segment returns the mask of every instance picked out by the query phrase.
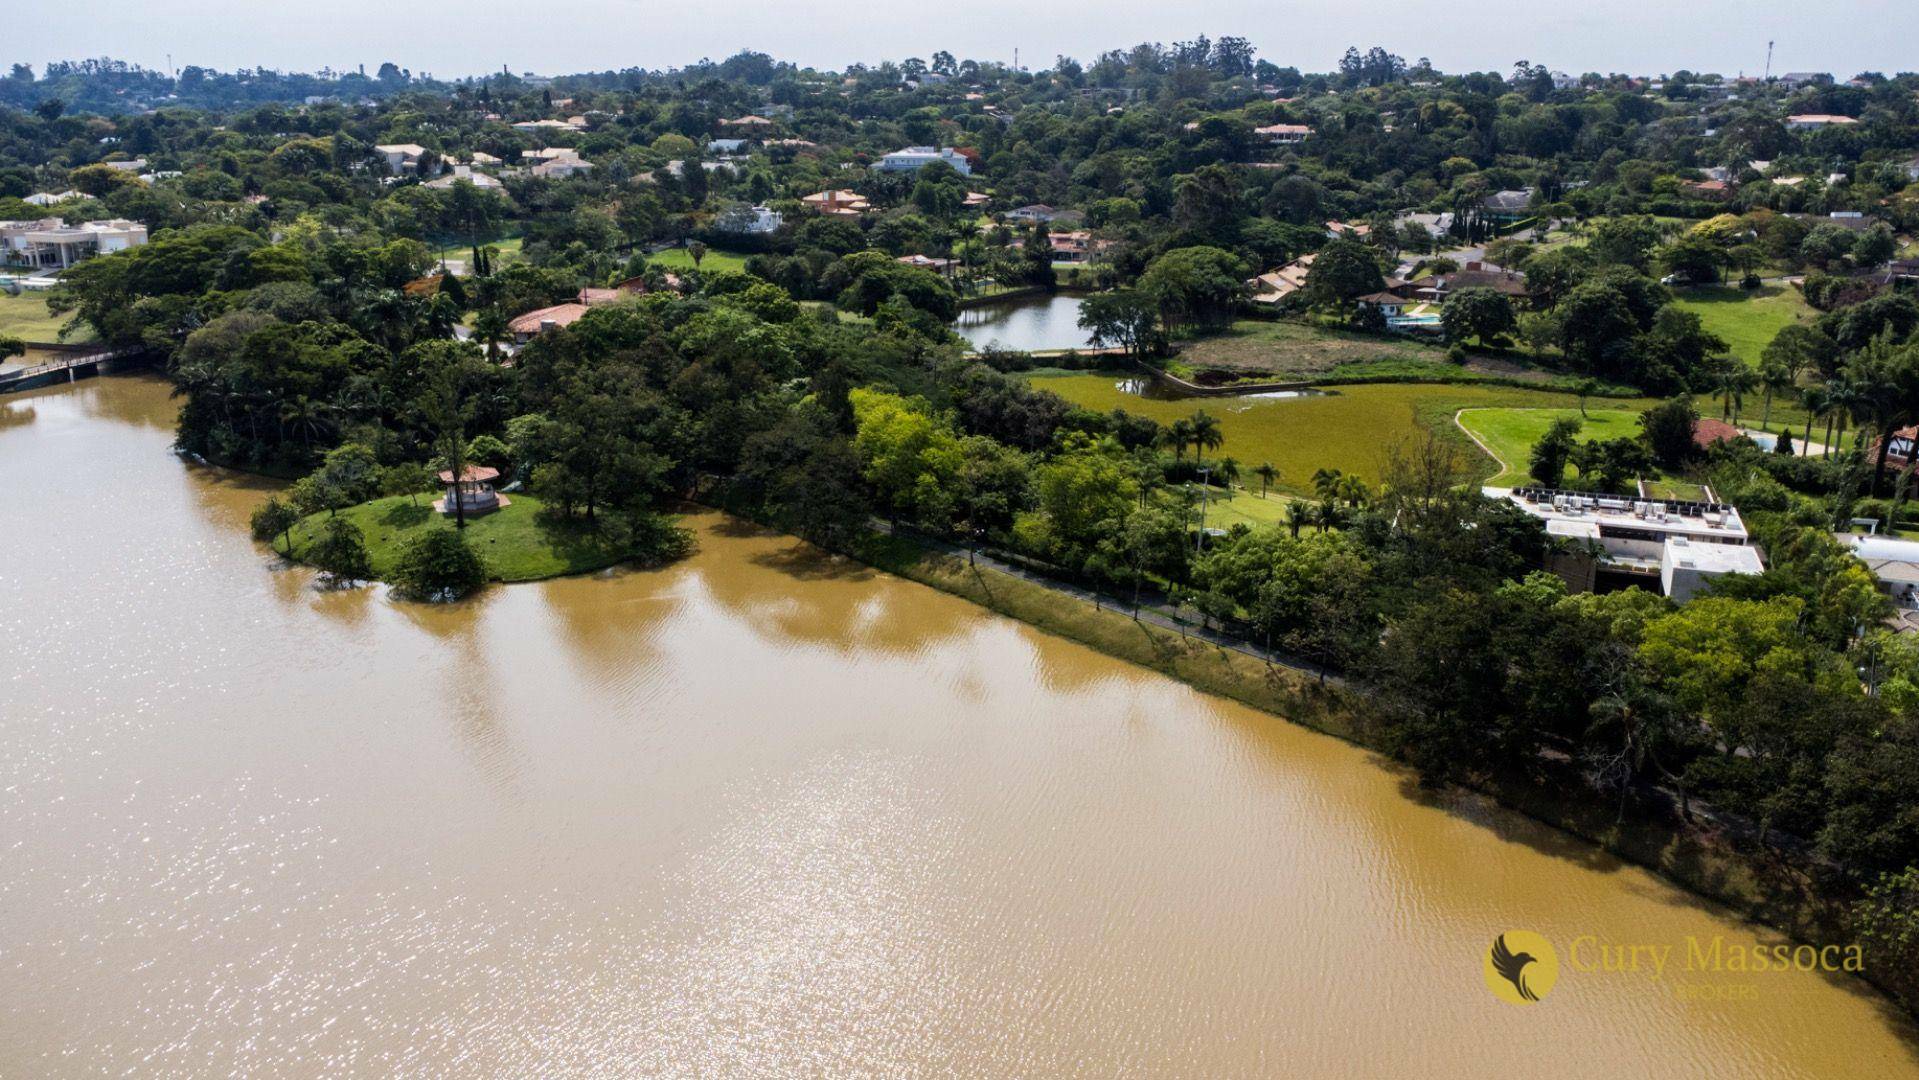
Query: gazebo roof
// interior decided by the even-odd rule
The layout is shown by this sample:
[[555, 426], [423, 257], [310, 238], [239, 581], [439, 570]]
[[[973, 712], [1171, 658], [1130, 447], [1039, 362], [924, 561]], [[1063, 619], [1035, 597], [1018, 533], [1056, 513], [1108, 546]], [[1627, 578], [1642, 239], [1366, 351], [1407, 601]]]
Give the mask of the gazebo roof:
[[[500, 474], [499, 470], [489, 467], [470, 464], [464, 467], [460, 477], [461, 482], [483, 482], [497, 479]], [[438, 478], [443, 483], [454, 483], [454, 476], [450, 470], [443, 470], [438, 473]]]

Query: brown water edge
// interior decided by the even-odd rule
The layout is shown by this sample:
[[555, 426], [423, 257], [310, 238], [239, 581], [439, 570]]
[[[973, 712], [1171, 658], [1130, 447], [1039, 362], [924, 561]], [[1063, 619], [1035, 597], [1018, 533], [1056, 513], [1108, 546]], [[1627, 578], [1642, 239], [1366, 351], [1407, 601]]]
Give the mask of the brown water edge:
[[1422, 806], [1375, 755], [715, 513], [693, 516], [702, 550], [681, 566], [497, 589], [449, 609], [395, 603], [379, 588], [326, 593], [245, 538], [258, 487], [169, 456], [171, 404], [156, 380], [107, 378], [0, 404], [33, 416], [0, 423], [0, 634], [14, 649], [0, 708], [0, 1073], [582, 1074], [1882, 1076], [1919, 1074], [1919, 1055], [1876, 994], [1807, 975], [1750, 976], [1757, 1001], [1688, 1000], [1637, 976], [1568, 972], [1542, 1005], [1497, 1003], [1479, 980], [1484, 944], [1501, 929], [1529, 928], [1565, 945], [1581, 933], [1614, 942], [1773, 937], [1567, 836], [1473, 798]]

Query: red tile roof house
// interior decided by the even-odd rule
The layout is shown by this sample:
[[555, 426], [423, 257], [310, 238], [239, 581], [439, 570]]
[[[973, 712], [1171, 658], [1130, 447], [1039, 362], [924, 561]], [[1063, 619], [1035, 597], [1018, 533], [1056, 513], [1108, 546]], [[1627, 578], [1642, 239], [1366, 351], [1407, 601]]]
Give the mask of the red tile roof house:
[[523, 344], [540, 334], [571, 325], [584, 315], [588, 309], [587, 304], [574, 302], [550, 306], [530, 311], [510, 321], [507, 328], [517, 344]]
[[1693, 441], [1700, 449], [1706, 449], [1719, 442], [1730, 442], [1740, 437], [1743, 433], [1733, 425], [1722, 420], [1710, 418], [1700, 418], [1695, 421], [1693, 427]]

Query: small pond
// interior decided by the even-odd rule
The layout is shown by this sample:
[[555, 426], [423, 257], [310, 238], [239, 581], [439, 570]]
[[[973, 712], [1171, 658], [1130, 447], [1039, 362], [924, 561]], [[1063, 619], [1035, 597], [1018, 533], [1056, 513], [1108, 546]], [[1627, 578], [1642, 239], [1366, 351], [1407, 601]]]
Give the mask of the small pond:
[[1091, 348], [1088, 332], [1077, 326], [1082, 297], [1059, 294], [1026, 296], [962, 309], [954, 325], [955, 330], [978, 351], [993, 347], [1015, 351], [1030, 352]]

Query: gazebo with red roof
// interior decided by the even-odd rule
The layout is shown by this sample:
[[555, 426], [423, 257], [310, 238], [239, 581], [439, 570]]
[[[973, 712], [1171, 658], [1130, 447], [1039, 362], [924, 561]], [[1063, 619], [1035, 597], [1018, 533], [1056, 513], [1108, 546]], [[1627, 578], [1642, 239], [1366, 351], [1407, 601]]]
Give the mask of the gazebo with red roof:
[[451, 470], [443, 470], [438, 473], [439, 481], [447, 486], [446, 495], [434, 502], [435, 509], [444, 514], [483, 515], [510, 505], [510, 499], [494, 490], [493, 483], [500, 475], [499, 470], [490, 467], [470, 464], [462, 469], [457, 484]]

